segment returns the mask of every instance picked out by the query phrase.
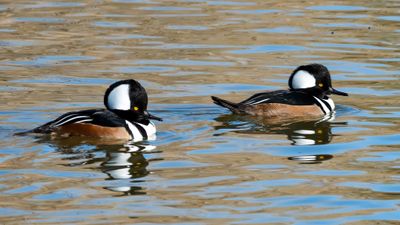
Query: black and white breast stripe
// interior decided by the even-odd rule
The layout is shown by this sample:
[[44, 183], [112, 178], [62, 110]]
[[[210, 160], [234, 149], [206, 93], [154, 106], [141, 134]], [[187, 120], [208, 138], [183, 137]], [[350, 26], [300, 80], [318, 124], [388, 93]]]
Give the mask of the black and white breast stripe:
[[323, 99], [318, 98], [314, 96], [313, 97], [315, 100], [315, 102], [320, 108], [324, 113], [325, 115], [329, 115], [330, 114], [334, 111], [335, 107], [334, 103], [333, 103], [332, 99], [329, 98]]
[[153, 123], [151, 122], [147, 125], [135, 122], [131, 122], [127, 120], [125, 120], [126, 124], [125, 128], [126, 128], [129, 134], [131, 135], [132, 139], [133, 140], [137, 141], [147, 139], [151, 140], [156, 138], [155, 137], [156, 129]]

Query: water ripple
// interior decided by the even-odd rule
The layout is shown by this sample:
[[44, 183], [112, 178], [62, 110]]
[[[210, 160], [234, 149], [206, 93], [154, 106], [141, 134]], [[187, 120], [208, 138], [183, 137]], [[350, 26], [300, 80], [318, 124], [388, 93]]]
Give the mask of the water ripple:
[[[92, 224], [101, 221], [111, 224], [251, 224], [358, 224], [395, 223], [400, 220], [399, 195], [399, 123], [400, 115], [398, 83], [400, 63], [398, 55], [398, 1], [360, 2], [343, 1], [338, 4], [319, 2], [219, 0], [189, 0], [167, 1], [152, 0], [68, 1], [5, 1], [1, 3], [0, 42], [2, 49], [0, 64], [0, 96], [2, 100], [0, 118], [0, 224], [42, 224], [73, 223]], [[123, 141], [76, 137], [66, 138], [49, 135], [14, 136], [14, 133], [31, 129], [69, 111], [103, 107], [103, 94], [109, 84], [121, 79], [136, 79], [145, 87], [149, 98], [148, 110], [165, 120], [155, 122], [158, 130], [157, 139], [135, 143]], [[350, 93], [350, 97], [332, 96], [337, 106], [335, 115], [324, 121], [286, 121], [278, 124], [256, 117], [232, 115], [230, 111], [213, 104], [209, 96], [216, 95], [235, 102], [261, 91], [287, 88], [287, 81], [294, 68], [309, 63], [320, 63], [329, 67], [334, 87]]]

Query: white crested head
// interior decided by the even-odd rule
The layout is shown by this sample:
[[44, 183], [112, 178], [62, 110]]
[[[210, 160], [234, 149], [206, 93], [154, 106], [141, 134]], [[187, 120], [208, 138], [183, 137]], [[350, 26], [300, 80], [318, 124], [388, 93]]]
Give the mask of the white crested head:
[[131, 106], [131, 102], [129, 92], [129, 84], [121, 84], [112, 89], [108, 94], [107, 99], [107, 106], [109, 109], [122, 110], [130, 110]]
[[293, 89], [304, 89], [314, 87], [316, 86], [316, 80], [314, 76], [308, 72], [304, 70], [300, 70], [293, 74], [292, 76], [291, 83], [288, 85]]
[[150, 123], [149, 119], [150, 120], [157, 120], [162, 121], [162, 119], [151, 114], [147, 111], [148, 97], [145, 89], [141, 85], [140, 83], [132, 79], [118, 81], [110, 85], [106, 91], [104, 97], [104, 104], [106, 108], [114, 113], [118, 116], [127, 121], [144, 124], [146, 125]]

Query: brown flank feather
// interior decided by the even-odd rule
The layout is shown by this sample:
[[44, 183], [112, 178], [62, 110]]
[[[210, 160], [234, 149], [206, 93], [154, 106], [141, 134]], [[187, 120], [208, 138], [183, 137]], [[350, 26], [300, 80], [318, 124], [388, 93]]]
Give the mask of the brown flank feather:
[[265, 103], [267, 104], [249, 105], [243, 105], [239, 107], [248, 114], [256, 116], [271, 117], [293, 118], [298, 117], [320, 117], [324, 115], [323, 111], [316, 105], [292, 105], [277, 103]]
[[105, 127], [92, 124], [88, 124], [72, 123], [74, 124], [69, 124], [56, 128], [52, 133], [63, 136], [76, 136], [99, 137], [104, 138], [121, 139], [131, 139], [131, 137], [127, 131], [124, 127]]

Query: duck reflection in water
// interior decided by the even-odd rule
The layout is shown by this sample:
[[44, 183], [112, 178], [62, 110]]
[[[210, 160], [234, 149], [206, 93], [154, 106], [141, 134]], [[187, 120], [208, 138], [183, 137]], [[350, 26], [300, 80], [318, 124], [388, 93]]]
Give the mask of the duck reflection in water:
[[262, 117], [244, 116], [237, 115], [231, 114], [233, 115], [223, 115], [215, 119], [217, 121], [223, 124], [219, 126], [215, 126], [216, 130], [228, 129], [234, 132], [253, 134], [259, 134], [263, 133], [268, 134], [282, 134], [287, 135], [288, 140], [290, 140], [292, 145], [318, 145], [330, 143], [334, 135], [332, 133], [331, 126], [339, 126], [346, 125], [346, 122], [333, 122], [334, 115], [318, 120], [304, 120], [300, 121], [274, 120], [266, 119]]
[[68, 161], [63, 165], [73, 167], [91, 165], [98, 165], [97, 169], [107, 175], [105, 182], [104, 188], [108, 190], [120, 193], [123, 195], [134, 195], [147, 194], [139, 184], [144, 181], [140, 179], [151, 173], [146, 167], [153, 161], [164, 160], [156, 156], [161, 152], [156, 149], [157, 147], [146, 142], [126, 142], [114, 140], [100, 140], [76, 137], [64, 138], [51, 138], [47, 136], [38, 137], [37, 142], [48, 144], [63, 155], [62, 159]]
[[[146, 176], [150, 173], [147, 169], [147, 167], [151, 161], [162, 160], [162, 158], [157, 158], [147, 159], [144, 154], [148, 154], [161, 153], [158, 151], [156, 151], [156, 146], [151, 145], [131, 143], [124, 144], [124, 150], [121, 152], [121, 148], [116, 150], [106, 150], [106, 158], [100, 166], [101, 170], [109, 176], [108, 180], [130, 180], [131, 183], [137, 183], [144, 182], [138, 179]], [[146, 194], [143, 192], [141, 187], [128, 185], [119, 185], [113, 186], [105, 187], [106, 189], [117, 192], [134, 195], [139, 194]], [[120, 182], [116, 182], [117, 184]]]
[[[224, 115], [215, 119], [223, 124], [214, 128], [217, 130], [228, 129], [238, 133], [259, 134], [265, 133], [266, 134], [282, 134], [287, 135], [288, 140], [290, 140], [292, 145], [321, 145], [330, 143], [334, 135], [332, 132], [331, 127], [339, 126], [343, 126], [347, 124], [346, 122], [333, 122], [334, 118], [334, 114], [319, 120], [308, 120], [296, 121], [274, 120], [266, 119], [261, 117], [247, 116], [241, 116], [232, 114], [230, 115]], [[323, 161], [329, 160], [333, 158], [333, 156], [328, 154], [319, 154], [317, 155], [300, 155], [288, 157], [289, 160], [296, 161], [302, 164], [313, 164], [320, 163]]]

